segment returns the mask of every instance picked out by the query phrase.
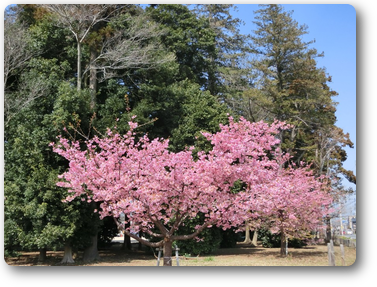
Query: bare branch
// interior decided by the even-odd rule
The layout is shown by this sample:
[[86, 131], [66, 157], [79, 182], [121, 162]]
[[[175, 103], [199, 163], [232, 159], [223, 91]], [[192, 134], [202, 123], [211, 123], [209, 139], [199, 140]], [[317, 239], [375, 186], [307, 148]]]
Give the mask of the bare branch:
[[[116, 5], [102, 4], [44, 4], [42, 6], [55, 14], [56, 23], [59, 27], [63, 28], [67, 28], [73, 33], [75, 37], [78, 42], [82, 42], [95, 24], [105, 21], [107, 21], [110, 16], [117, 10]], [[107, 13], [112, 10], [113, 12]]]
[[38, 55], [41, 54], [42, 51], [38, 49], [33, 50], [29, 48], [29, 44], [30, 36], [25, 25], [13, 22], [6, 18], [4, 21], [4, 86], [6, 90], [8, 88], [7, 83], [10, 76], [20, 73], [26, 66], [29, 60]]
[[21, 81], [25, 84], [20, 86], [19, 90], [17, 92], [13, 92], [5, 91], [4, 96], [4, 112], [5, 118], [4, 125], [7, 126], [12, 118], [22, 111], [24, 109], [33, 103], [36, 99], [47, 95], [49, 88], [44, 81], [43, 77], [36, 78], [32, 81], [28, 81], [24, 79], [28, 75], [21, 75]]
[[[43, 79], [39, 78], [31, 82], [27, 80], [28, 84], [21, 85], [17, 92], [11, 90], [11, 84], [9, 83], [9, 79], [14, 76], [22, 74], [31, 58], [38, 56], [42, 51], [40, 50], [32, 50], [29, 46], [30, 36], [25, 25], [15, 22], [12, 16], [7, 14], [6, 10], [4, 10], [4, 116], [4, 128], [8, 126], [10, 120], [35, 99], [44, 95], [47, 89], [43, 83]], [[21, 81], [24, 76], [21, 76]]]
[[100, 81], [119, 76], [119, 71], [134, 68], [152, 69], [162, 64], [169, 62], [174, 61], [174, 54], [166, 54], [160, 44], [156, 39], [166, 32], [158, 28], [158, 24], [148, 20], [144, 15], [127, 17], [127, 28], [117, 31], [110, 37], [103, 42], [102, 48], [99, 54], [82, 74], [86, 74], [90, 69], [94, 69], [102, 73]]

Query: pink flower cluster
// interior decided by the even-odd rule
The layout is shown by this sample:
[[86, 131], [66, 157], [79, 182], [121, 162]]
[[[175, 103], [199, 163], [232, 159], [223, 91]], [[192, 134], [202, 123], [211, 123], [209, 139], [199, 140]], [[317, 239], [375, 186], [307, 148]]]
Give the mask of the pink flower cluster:
[[[67, 201], [79, 196], [88, 201], [101, 202], [100, 214], [104, 217], [110, 215], [117, 218], [122, 213], [126, 214], [133, 231], [143, 231], [162, 238], [172, 235], [186, 219], [193, 218], [200, 212], [205, 214], [205, 222], [197, 228], [198, 232], [207, 227], [215, 224], [224, 228], [243, 225], [245, 221], [253, 218], [258, 222], [268, 222], [272, 230], [283, 230], [288, 234], [296, 234], [300, 230], [309, 230], [316, 227], [329, 210], [331, 200], [321, 179], [316, 178], [304, 167], [292, 167], [289, 163], [289, 155], [280, 153], [277, 136], [283, 130], [290, 127], [284, 123], [276, 122], [270, 125], [263, 122], [251, 123], [242, 118], [237, 122], [230, 116], [228, 125], [220, 125], [221, 131], [214, 134], [202, 133], [214, 147], [209, 153], [201, 152], [194, 156], [192, 148], [176, 153], [168, 151], [168, 140], [162, 139], [149, 140], [146, 135], [137, 141], [135, 137], [136, 121], [129, 122], [130, 130], [125, 136], [109, 131], [104, 139], [96, 137], [86, 142], [84, 151], [78, 142], [71, 142], [60, 136], [58, 144], [53, 144], [54, 151], [69, 160], [69, 170], [60, 176], [61, 180], [58, 185], [69, 189], [71, 194]], [[239, 192], [234, 192], [233, 186], [236, 181], [244, 182], [244, 188]], [[157, 227], [159, 234], [153, 232]]]

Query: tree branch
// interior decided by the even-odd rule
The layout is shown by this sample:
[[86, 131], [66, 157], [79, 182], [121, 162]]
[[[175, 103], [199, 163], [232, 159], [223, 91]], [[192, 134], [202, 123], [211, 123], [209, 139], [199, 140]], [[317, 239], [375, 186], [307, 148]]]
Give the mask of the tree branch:
[[162, 240], [158, 242], [150, 242], [141, 238], [138, 236], [129, 232], [129, 231], [124, 228], [122, 224], [118, 222], [118, 220], [114, 217], [113, 216], [114, 221], [116, 224], [118, 228], [118, 230], [120, 230], [125, 234], [130, 237], [140, 242], [145, 245], [153, 248], [162, 247], [164, 243], [164, 240]]
[[200, 227], [193, 233], [189, 235], [180, 235], [172, 236], [171, 239], [172, 241], [177, 240], [187, 240], [192, 239], [199, 235], [204, 229], [213, 224], [214, 224], [214, 220], [213, 222], [207, 222], [205, 223]]

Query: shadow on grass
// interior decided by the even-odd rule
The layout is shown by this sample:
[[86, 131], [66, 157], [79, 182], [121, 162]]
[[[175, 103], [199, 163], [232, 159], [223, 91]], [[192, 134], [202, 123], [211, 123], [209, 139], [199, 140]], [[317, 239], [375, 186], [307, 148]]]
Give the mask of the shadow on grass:
[[81, 266], [90, 265], [94, 263], [113, 264], [129, 263], [133, 261], [133, 260], [146, 261], [155, 259], [154, 253], [145, 246], [143, 246], [143, 250], [138, 250], [137, 244], [132, 244], [132, 250], [124, 250], [121, 248], [123, 244], [117, 243], [111, 245], [111, 247], [104, 249], [100, 249], [99, 252], [100, 259], [94, 262], [88, 263], [81, 261], [84, 252], [80, 251], [73, 256], [75, 263], [71, 264], [62, 264], [61, 261], [63, 259], [64, 253], [63, 251], [47, 251], [46, 261], [40, 263], [38, 259], [39, 255], [39, 252], [23, 252], [20, 256], [16, 257], [9, 258], [5, 258], [6, 264], [14, 266]]
[[[211, 255], [215, 256], [218, 255], [257, 255], [270, 256], [278, 258], [281, 258], [280, 252], [280, 248], [265, 248], [261, 246], [255, 246], [239, 243], [236, 247], [232, 248], [219, 249]], [[301, 248], [289, 248], [288, 250], [289, 256], [292, 256], [296, 258], [315, 257], [323, 257], [325, 254], [327, 257], [327, 252], [319, 250], [316, 246], [306, 246]]]
[[[143, 265], [148, 261], [156, 261], [157, 255], [152, 249], [146, 246], [142, 246], [142, 250], [138, 250], [138, 244], [132, 244], [132, 250], [122, 250], [122, 243], [114, 243], [108, 248], [99, 250], [100, 259], [98, 261], [87, 264], [81, 260], [82, 256], [82, 252], [80, 252], [74, 256], [75, 260], [75, 264], [60, 264], [64, 254], [62, 251], [48, 251], [46, 261], [42, 263], [38, 261], [39, 252], [25, 252], [20, 257], [8, 258], [6, 260], [9, 265], [28, 266], [72, 266], [101, 265], [114, 266], [131, 263]], [[259, 246], [255, 247], [250, 245], [238, 244], [233, 248], [226, 248], [220, 249], [210, 254], [202, 255], [196, 258], [202, 260], [209, 256], [215, 258], [218, 256], [233, 256], [242, 255], [250, 257], [255, 256], [259, 256], [277, 258], [283, 258], [280, 254], [280, 248], [266, 248]], [[319, 249], [315, 246], [307, 246], [300, 248], [289, 248], [289, 256], [299, 259], [304, 259], [308, 257], [327, 257], [327, 252], [323, 248]], [[187, 258], [183, 258], [181, 259], [188, 260]]]

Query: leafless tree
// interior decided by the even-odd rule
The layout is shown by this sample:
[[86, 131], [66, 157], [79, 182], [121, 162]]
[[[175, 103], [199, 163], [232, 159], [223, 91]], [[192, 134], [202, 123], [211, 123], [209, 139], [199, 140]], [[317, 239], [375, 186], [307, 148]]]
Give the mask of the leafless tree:
[[82, 61], [82, 44], [94, 26], [101, 22], [107, 21], [116, 10], [115, 5], [101, 4], [44, 4], [41, 6], [52, 12], [52, 16], [58, 26], [62, 28], [67, 28], [74, 35], [77, 45], [77, 89], [81, 91], [82, 81], [82, 69], [81, 65]]
[[128, 68], [153, 67], [164, 62], [170, 61], [174, 58], [172, 56], [160, 58], [156, 57], [154, 52], [159, 51], [160, 47], [158, 44], [148, 41], [163, 33], [156, 24], [150, 21], [143, 15], [128, 17], [123, 21], [128, 21], [126, 28], [121, 31], [115, 31], [110, 37], [104, 38], [100, 51], [95, 57], [91, 57], [90, 63], [83, 70], [82, 66], [81, 53], [82, 45], [84, 41], [96, 25], [102, 22], [108, 22], [115, 16], [120, 14], [120, 12], [124, 7], [121, 5], [99, 4], [45, 4], [44, 7], [52, 12], [58, 26], [69, 29], [76, 39], [77, 45], [77, 89], [80, 90], [83, 75], [91, 70], [91, 78], [96, 78], [95, 76], [98, 71], [102, 71], [102, 76], [100, 80], [105, 80], [114, 77], [117, 71]]
[[117, 31], [110, 37], [104, 40], [101, 50], [96, 58], [92, 60], [85, 73], [90, 69], [100, 72], [101, 76], [99, 80], [103, 81], [116, 76], [122, 76], [121, 72], [131, 68], [137, 68], [152, 69], [164, 63], [169, 62], [174, 60], [174, 55], [164, 52], [157, 38], [166, 32], [159, 28], [158, 24], [150, 20], [144, 15], [137, 15], [139, 16], [128, 17], [124, 20], [127, 22], [126, 28]]
[[[331, 172], [335, 172], [331, 169], [334, 168], [336, 169], [342, 166], [335, 161], [340, 161], [341, 155], [337, 154], [343, 151], [340, 149], [348, 146], [353, 147], [353, 144], [349, 138], [349, 134], [345, 134], [341, 128], [334, 126], [326, 128], [320, 129], [317, 136], [318, 140], [318, 145], [316, 149], [315, 158], [315, 164], [317, 165], [318, 173], [323, 174], [330, 175]], [[337, 169], [335, 173], [340, 172]]]
[[10, 16], [4, 18], [4, 120], [5, 127], [13, 117], [37, 98], [43, 96], [45, 93], [45, 87], [40, 83], [41, 79], [32, 82], [24, 85], [16, 92], [12, 90], [11, 77], [18, 76], [21, 82], [23, 77], [22, 75], [28, 63], [32, 58], [37, 56], [42, 53], [41, 49], [30, 47], [30, 35], [27, 28], [24, 24], [16, 22], [14, 18]]

